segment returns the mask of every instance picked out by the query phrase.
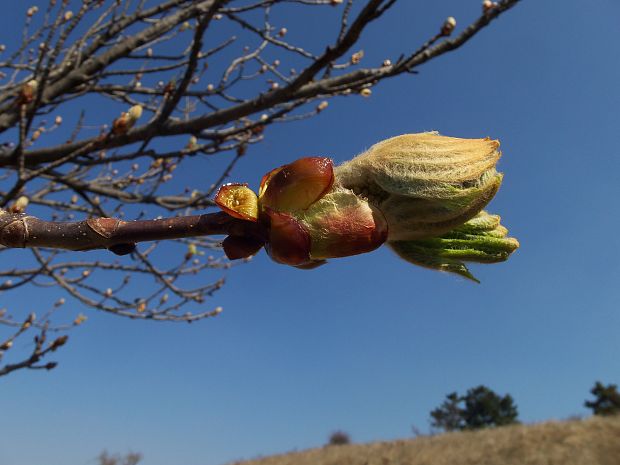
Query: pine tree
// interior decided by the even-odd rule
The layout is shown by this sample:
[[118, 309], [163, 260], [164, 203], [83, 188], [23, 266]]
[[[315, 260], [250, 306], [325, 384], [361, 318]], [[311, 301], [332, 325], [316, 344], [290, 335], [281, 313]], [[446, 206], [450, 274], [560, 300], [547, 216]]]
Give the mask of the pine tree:
[[592, 409], [594, 415], [609, 415], [620, 414], [620, 392], [618, 392], [617, 385], [614, 384], [604, 385], [598, 380], [590, 391], [593, 396], [595, 396], [595, 400], [591, 401], [585, 400], [585, 407]]
[[445, 400], [440, 407], [433, 410], [430, 414], [432, 418], [431, 423], [431, 427], [441, 429], [448, 431], [462, 430], [464, 425], [463, 418], [463, 412], [459, 405], [462, 400], [457, 394], [456, 391], [447, 395]]
[[511, 395], [500, 396], [485, 386], [481, 385], [474, 388], [469, 389], [464, 396], [460, 396], [455, 392], [448, 394], [442, 405], [431, 412], [431, 426], [445, 431], [468, 430], [507, 425], [517, 422], [518, 410]]

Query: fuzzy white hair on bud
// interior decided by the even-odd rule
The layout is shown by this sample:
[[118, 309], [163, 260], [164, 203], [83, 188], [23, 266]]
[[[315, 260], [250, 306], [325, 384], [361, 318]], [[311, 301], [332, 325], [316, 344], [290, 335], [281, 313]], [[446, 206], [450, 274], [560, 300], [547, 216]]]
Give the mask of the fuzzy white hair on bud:
[[140, 105], [134, 105], [129, 109], [127, 113], [129, 118], [130, 123], [135, 123], [141, 116], [143, 112], [143, 107]]
[[336, 168], [336, 181], [345, 187], [367, 196], [385, 215], [389, 225], [389, 240], [417, 239], [444, 233], [472, 218], [493, 198], [501, 183], [502, 175], [496, 172], [495, 166], [500, 157], [499, 142], [488, 139], [464, 139], [442, 136], [435, 132], [415, 134], [408, 134], [391, 138], [374, 145], [366, 152]]

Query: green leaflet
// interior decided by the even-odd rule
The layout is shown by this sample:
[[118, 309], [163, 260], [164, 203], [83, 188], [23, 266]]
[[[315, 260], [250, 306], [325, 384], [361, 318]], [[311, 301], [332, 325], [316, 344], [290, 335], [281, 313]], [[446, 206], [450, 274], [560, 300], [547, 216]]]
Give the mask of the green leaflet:
[[401, 241], [390, 241], [388, 244], [400, 257], [409, 262], [417, 265], [437, 270], [455, 273], [477, 282], [479, 282], [471, 273], [464, 262], [493, 263], [504, 261], [519, 247], [518, 241], [513, 238], [506, 237], [507, 229], [499, 224], [499, 216], [491, 215], [483, 211], [475, 217], [464, 224], [438, 237], [424, 239]]
[[397, 255], [403, 259], [415, 265], [441, 271], [452, 272], [479, 283], [480, 281], [473, 276], [467, 267], [462, 261], [438, 256], [433, 254], [433, 252], [416, 244], [416, 241], [396, 241], [394, 242], [388, 242], [388, 246], [394, 250]]

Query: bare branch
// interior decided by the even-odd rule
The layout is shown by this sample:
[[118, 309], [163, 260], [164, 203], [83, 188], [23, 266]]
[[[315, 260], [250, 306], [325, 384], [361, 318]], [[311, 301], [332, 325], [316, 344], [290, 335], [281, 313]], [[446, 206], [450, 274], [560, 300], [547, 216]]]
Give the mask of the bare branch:
[[[416, 73], [423, 64], [461, 47], [519, 0], [487, 1], [480, 17], [459, 32], [441, 26], [443, 18], [431, 18], [430, 37], [416, 48], [402, 51], [401, 59], [363, 68], [359, 51], [366, 30], [391, 11], [398, 0], [335, 1], [331, 0], [178, 0], [139, 1], [91, 0], [82, 2], [45, 2], [45, 7], [26, 9], [21, 41], [0, 49], [0, 131], [5, 138], [0, 145], [0, 243], [5, 265], [0, 271], [0, 292], [17, 292], [30, 287], [59, 289], [80, 306], [129, 318], [189, 322], [217, 315], [221, 307], [204, 309], [204, 301], [224, 285], [224, 272], [233, 265], [221, 254], [221, 241], [212, 234], [241, 235], [264, 240], [264, 227], [234, 220], [224, 214], [203, 213], [214, 205], [213, 194], [254, 146], [266, 139], [270, 125], [294, 122], [319, 115], [333, 97], [370, 93], [369, 88], [388, 78]], [[0, 310], [0, 341], [11, 342], [37, 330], [32, 351], [11, 351], [16, 361], [0, 366], [0, 376], [22, 369], [54, 367], [53, 362], [41, 365], [41, 360], [60, 345], [46, 342], [46, 333], [71, 329], [82, 321], [53, 324], [54, 305], [51, 310], [22, 330], [26, 309]], [[301, 16], [310, 8], [336, 17], [336, 28], [304, 43], [293, 41], [286, 27], [272, 25], [270, 18], [281, 6], [295, 7]], [[221, 159], [220, 169], [199, 187], [186, 186], [177, 169], [216, 156]], [[152, 279], [148, 285], [132, 285], [137, 277]], [[108, 249], [127, 256], [121, 259], [97, 249]], [[200, 273], [211, 277], [197, 284], [193, 277]], [[93, 250], [77, 259], [73, 250]], [[150, 241], [138, 252], [136, 242]], [[13, 249], [27, 247], [29, 252]]]

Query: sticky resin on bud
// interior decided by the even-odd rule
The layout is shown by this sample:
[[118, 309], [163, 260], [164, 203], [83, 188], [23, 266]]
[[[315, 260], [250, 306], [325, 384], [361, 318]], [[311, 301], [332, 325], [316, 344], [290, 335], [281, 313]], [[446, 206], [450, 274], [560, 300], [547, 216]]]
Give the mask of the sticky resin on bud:
[[247, 184], [233, 183], [229, 183], [220, 188], [215, 198], [215, 202], [220, 208], [233, 217], [245, 220], [256, 222], [258, 218], [258, 199], [255, 193], [249, 188]]

